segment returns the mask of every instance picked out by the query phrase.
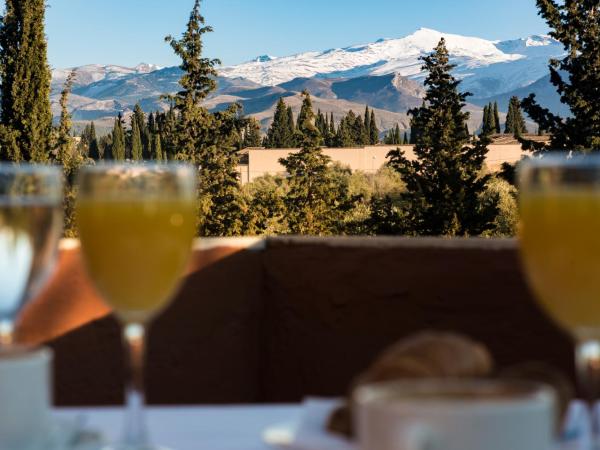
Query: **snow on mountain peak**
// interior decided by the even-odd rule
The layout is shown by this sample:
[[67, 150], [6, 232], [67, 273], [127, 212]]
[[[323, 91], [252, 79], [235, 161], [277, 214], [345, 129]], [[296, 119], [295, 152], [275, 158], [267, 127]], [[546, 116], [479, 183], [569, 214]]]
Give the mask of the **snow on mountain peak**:
[[[504, 87], [513, 88], [521, 87], [546, 74], [548, 57], [563, 54], [562, 46], [548, 36], [532, 36], [528, 38], [501, 42], [447, 33], [427, 28], [420, 28], [408, 36], [397, 39], [380, 39], [375, 42], [317, 52], [308, 52], [285, 57], [271, 58], [260, 57], [248, 63], [222, 68], [220, 74], [226, 77], [241, 77], [263, 85], [273, 86], [298, 78], [351, 78], [360, 76], [396, 74], [415, 79], [423, 79], [421, 57], [432, 52], [442, 37], [446, 40], [452, 63], [456, 65], [455, 74], [465, 80], [465, 88], [473, 87], [482, 92], [492, 95]], [[533, 58], [537, 60], [535, 66], [526, 68], [527, 62]], [[499, 79], [495, 85], [489, 79]]]

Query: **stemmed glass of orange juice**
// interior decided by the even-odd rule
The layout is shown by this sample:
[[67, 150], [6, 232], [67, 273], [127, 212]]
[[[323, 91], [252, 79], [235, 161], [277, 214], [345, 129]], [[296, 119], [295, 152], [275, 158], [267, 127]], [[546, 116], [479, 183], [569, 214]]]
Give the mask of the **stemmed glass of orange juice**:
[[143, 373], [146, 331], [149, 323], [171, 300], [180, 282], [190, 255], [195, 231], [196, 195], [196, 172], [193, 166], [177, 164], [129, 164], [115, 165], [107, 164], [83, 168], [79, 176], [79, 188], [76, 212], [82, 252], [88, 272], [99, 292], [112, 308], [122, 324], [124, 343], [129, 356], [130, 374], [126, 387], [127, 417], [122, 441], [114, 449], [147, 450], [156, 448], [150, 442], [143, 416], [144, 395], [143, 386]]
[[600, 391], [600, 155], [569, 156], [565, 154], [554, 154], [531, 159], [522, 164], [519, 173], [521, 222], [520, 240], [523, 263], [531, 286], [544, 309], [567, 331], [574, 337], [577, 343], [576, 359], [578, 375], [581, 389], [591, 404], [598, 400]]

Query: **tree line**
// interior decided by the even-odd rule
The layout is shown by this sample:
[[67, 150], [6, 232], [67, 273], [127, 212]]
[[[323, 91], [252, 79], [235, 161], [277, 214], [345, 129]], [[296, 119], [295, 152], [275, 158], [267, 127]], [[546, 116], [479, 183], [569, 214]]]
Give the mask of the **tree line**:
[[481, 134], [485, 135], [498, 134], [504, 133], [512, 135], [516, 138], [519, 138], [528, 132], [525, 120], [521, 108], [521, 102], [518, 97], [514, 96], [509, 101], [504, 130], [502, 131], [497, 102], [491, 102], [483, 108], [483, 119], [481, 127]]

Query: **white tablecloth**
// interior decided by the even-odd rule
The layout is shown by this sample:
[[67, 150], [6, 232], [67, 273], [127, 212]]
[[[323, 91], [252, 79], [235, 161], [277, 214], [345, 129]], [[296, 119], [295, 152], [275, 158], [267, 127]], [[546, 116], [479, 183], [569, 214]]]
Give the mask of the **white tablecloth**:
[[[284, 422], [292, 422], [298, 420], [302, 412], [301, 405], [270, 406], [190, 407], [160, 407], [147, 408], [147, 420], [154, 443], [175, 450], [273, 450], [262, 441], [262, 432], [270, 426]], [[121, 434], [123, 419], [123, 410], [115, 408], [102, 408], [68, 409], [56, 409], [56, 414], [59, 418], [70, 419], [83, 415], [86, 420], [86, 428], [101, 431], [112, 443]]]

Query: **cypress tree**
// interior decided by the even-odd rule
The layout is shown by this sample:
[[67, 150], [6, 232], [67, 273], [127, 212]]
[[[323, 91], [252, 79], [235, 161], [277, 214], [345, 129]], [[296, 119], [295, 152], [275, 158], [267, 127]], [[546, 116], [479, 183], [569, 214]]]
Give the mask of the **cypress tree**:
[[353, 128], [352, 132], [353, 140], [353, 145], [357, 145], [359, 146], [368, 144], [368, 139], [362, 117], [360, 115], [355, 118], [353, 124]]
[[482, 124], [481, 129], [482, 129], [481, 133], [482, 135], [486, 135], [490, 134], [489, 126], [490, 120], [490, 116], [489, 105], [485, 105], [487, 106], [484, 106]]
[[262, 138], [261, 140], [260, 129], [261, 129], [260, 124], [255, 118], [250, 118], [245, 128], [244, 133], [243, 144], [242, 144], [244, 148], [251, 147], [259, 147], [261, 144]]
[[493, 110], [495, 127], [494, 133], [498, 134], [502, 133], [501, 132], [501, 127], [499, 113], [498, 107], [498, 103], [494, 101]]
[[406, 131], [404, 133], [403, 145], [408, 145], [409, 143], [408, 135]]
[[293, 128], [290, 128], [290, 118], [289, 113], [291, 113], [291, 108], [288, 108], [282, 98], [280, 98], [277, 104], [273, 121], [267, 133], [267, 148], [288, 148], [293, 147]]
[[488, 106], [488, 110], [487, 121], [485, 125], [486, 133], [487, 134], [494, 134], [496, 131], [496, 119], [494, 113], [494, 106], [491, 102]]
[[141, 161], [143, 158], [143, 148], [142, 143], [138, 121], [133, 114], [131, 122], [131, 156], [132, 160], [137, 161]]
[[59, 102], [61, 112], [59, 124], [57, 131], [56, 151], [55, 152], [57, 161], [64, 166], [66, 166], [73, 146], [73, 140], [71, 136], [71, 132], [72, 124], [71, 115], [68, 109], [68, 99], [74, 83], [76, 75], [76, 71], [71, 71], [67, 77]]
[[115, 120], [112, 135], [112, 159], [116, 161], [124, 161], [126, 152], [125, 145], [125, 135], [124, 130], [122, 124], [122, 117], [120, 112], [118, 116]]
[[370, 135], [370, 143], [371, 145], [375, 145], [379, 143], [379, 130], [377, 126], [376, 121], [375, 114], [373, 110], [371, 110], [370, 119], [369, 129]]
[[51, 75], [47, 60], [47, 46], [44, 28], [45, 0], [6, 0], [5, 14], [0, 20], [0, 90], [2, 94], [0, 102], [1, 107], [0, 118], [0, 157], [17, 161], [21, 160], [43, 162], [49, 160], [50, 148], [50, 137], [52, 129], [52, 116], [50, 104], [50, 87]]
[[155, 133], [157, 134], [154, 134], [151, 142], [152, 154], [153, 159], [159, 162], [162, 161], [166, 161], [166, 158], [162, 151], [161, 138], [160, 133]]
[[497, 212], [496, 205], [490, 202], [484, 204], [479, 200], [489, 179], [489, 175], [481, 176], [489, 142], [485, 135], [473, 146], [468, 145], [469, 138], [465, 131], [465, 124], [470, 114], [463, 111], [468, 93], [459, 92], [460, 80], [455, 79], [451, 74], [454, 67], [449, 61], [448, 51], [443, 37], [432, 54], [422, 58], [427, 76], [425, 80], [426, 92], [423, 107], [410, 110], [412, 130], [419, 130], [415, 137], [415, 161], [408, 160], [401, 148], [390, 152], [388, 165], [398, 171], [406, 185], [406, 192], [402, 195], [406, 205], [406, 233], [421, 235], [479, 235], [491, 227]]
[[513, 105], [513, 101], [511, 97], [508, 106], [508, 110], [506, 118], [505, 128], [504, 133], [507, 134], [515, 134], [514, 117]]
[[399, 145], [401, 144], [401, 134], [399, 124], [396, 124], [395, 130], [394, 133], [394, 144]]
[[92, 121], [90, 125], [89, 146], [89, 150], [88, 155], [92, 160], [98, 161], [102, 159], [102, 155], [101, 155], [94, 122]]
[[525, 121], [521, 111], [520, 101], [519, 101], [518, 97], [514, 96], [510, 100], [508, 110], [507, 118], [506, 122], [505, 133], [514, 135], [516, 138], [520, 138], [524, 134], [528, 132]]
[[532, 149], [540, 151], [555, 150], [596, 151], [600, 150], [600, 107], [598, 87], [600, 82], [600, 6], [597, 0], [571, 0], [567, 1], [545, 0], [536, 0], [539, 13], [546, 21], [551, 30], [550, 35], [564, 45], [565, 55], [563, 59], [550, 59], [551, 81], [561, 97], [561, 102], [570, 108], [570, 116], [565, 118], [555, 115], [538, 104], [533, 93], [522, 102], [523, 109], [541, 128], [550, 134], [551, 138], [548, 145], [523, 140], [525, 149]]
[[371, 138], [371, 117], [368, 105], [366, 105], [365, 110], [363, 121], [365, 130], [365, 133], [368, 138], [368, 140], [367, 144], [370, 144]]

